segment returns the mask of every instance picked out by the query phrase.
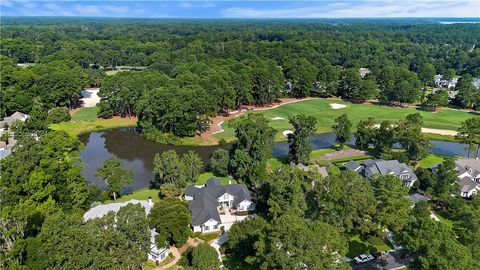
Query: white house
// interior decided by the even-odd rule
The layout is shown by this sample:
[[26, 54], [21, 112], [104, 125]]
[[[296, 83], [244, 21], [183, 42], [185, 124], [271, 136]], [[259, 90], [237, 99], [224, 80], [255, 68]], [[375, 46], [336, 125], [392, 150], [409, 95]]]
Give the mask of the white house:
[[[120, 208], [129, 204], [140, 204], [145, 210], [146, 216], [150, 213], [153, 203], [151, 199], [147, 200], [132, 200], [122, 203], [101, 204], [88, 210], [83, 216], [84, 220], [86, 221], [91, 219], [100, 218], [110, 212], [118, 212]], [[155, 237], [157, 234], [155, 230], [151, 228], [150, 232], [151, 236], [150, 249], [148, 253], [148, 259], [155, 261], [161, 261], [167, 257], [170, 251], [165, 247], [158, 248], [156, 244]]]
[[480, 160], [474, 159], [462, 158], [464, 159], [459, 159], [455, 161], [455, 169], [457, 170], [458, 174], [460, 190], [460, 196], [467, 198], [475, 195], [480, 192]]
[[453, 78], [449, 80], [443, 79], [443, 75], [442, 75], [439, 74], [434, 76], [434, 82], [436, 87], [439, 88], [445, 88], [449, 89], [451, 88], [455, 88], [458, 81], [458, 78]]
[[212, 177], [206, 184], [204, 187], [188, 187], [185, 193], [185, 198], [189, 203], [189, 208], [192, 214], [192, 223], [191, 225], [194, 232], [212, 232], [219, 231], [222, 225], [222, 221], [220, 217], [219, 210], [221, 208], [227, 209], [231, 208], [240, 211], [251, 211], [255, 209], [255, 205], [252, 200], [251, 193], [244, 184], [237, 184], [221, 185], [219, 179]]

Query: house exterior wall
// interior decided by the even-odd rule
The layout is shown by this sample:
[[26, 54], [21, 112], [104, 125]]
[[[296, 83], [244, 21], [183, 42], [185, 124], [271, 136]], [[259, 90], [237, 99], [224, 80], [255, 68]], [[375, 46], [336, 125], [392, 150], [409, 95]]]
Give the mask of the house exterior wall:
[[148, 255], [148, 259], [154, 261], [163, 261], [169, 255], [169, 251], [168, 249], [164, 249], [160, 251], [162, 252], [157, 253], [153, 252], [149, 252]]
[[196, 232], [212, 232], [219, 231], [221, 226], [221, 223], [215, 220], [211, 219], [209, 220], [200, 226], [193, 226], [193, 231]]
[[472, 189], [467, 192], [463, 192], [461, 193], [461, 197], [467, 198], [477, 195], [478, 191], [478, 189]]
[[226, 204], [230, 206], [228, 207], [233, 207], [232, 203], [233, 205], [234, 196], [231, 195], [227, 193], [224, 194], [218, 198], [219, 205], [220, 204]]
[[248, 200], [244, 200], [237, 205], [236, 209], [239, 211], [249, 211], [254, 210], [255, 206], [252, 202]]

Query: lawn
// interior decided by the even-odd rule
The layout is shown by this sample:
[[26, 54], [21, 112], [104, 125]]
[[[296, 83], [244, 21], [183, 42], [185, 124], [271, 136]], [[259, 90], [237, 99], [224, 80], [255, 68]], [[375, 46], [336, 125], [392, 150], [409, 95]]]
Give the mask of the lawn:
[[73, 121], [50, 125], [50, 128], [54, 130], [62, 130], [74, 136], [77, 136], [84, 133], [95, 131], [99, 131], [108, 129], [112, 128], [127, 127], [136, 126], [137, 122], [137, 118], [112, 118], [110, 119], [97, 119], [93, 120]]
[[359, 235], [354, 235], [356, 236], [351, 237], [348, 242], [348, 251], [346, 255], [348, 258], [352, 258], [361, 254], [390, 250], [394, 248], [389, 245], [390, 244], [385, 242], [381, 245], [376, 245], [376, 246], [371, 244], [366, 241], [361, 240]]
[[220, 179], [222, 185], [226, 185], [229, 184], [229, 180], [231, 180], [232, 184], [236, 184], [237, 183], [236, 180], [232, 179], [228, 177], [222, 177], [214, 176], [213, 173], [209, 172], [205, 172], [199, 176], [195, 185], [205, 185], [205, 184], [211, 177], [215, 177], [219, 179]]
[[444, 157], [440, 155], [430, 154], [424, 158], [419, 161], [418, 166], [424, 168], [432, 168], [434, 164], [435, 165], [438, 164], [444, 161]]
[[[148, 200], [149, 196], [154, 202], [159, 202], [160, 200], [159, 195], [158, 197], [159, 191], [160, 190], [154, 189], [144, 188], [135, 191], [129, 194], [124, 195], [117, 199], [117, 202], [125, 202], [133, 199], [138, 200]], [[113, 199], [105, 202], [106, 203], [113, 203]]]
[[[269, 124], [278, 131], [276, 140], [285, 139], [281, 132], [285, 130], [291, 130], [292, 126], [288, 122], [288, 117], [301, 113], [314, 116], [317, 120], [316, 133], [330, 132], [334, 119], [344, 113], [346, 113], [348, 117], [353, 123], [354, 128], [360, 120], [370, 117], [374, 118], [379, 122], [385, 120], [393, 122], [405, 117], [409, 114], [418, 112], [423, 116], [424, 122], [424, 127], [438, 129], [457, 130], [461, 122], [474, 116], [467, 112], [452, 110], [443, 110], [436, 112], [428, 112], [412, 108], [401, 108], [368, 104], [355, 104], [343, 101], [327, 99], [313, 99], [284, 105], [277, 108], [254, 113], [262, 113], [268, 120], [277, 116], [285, 119], [272, 121]], [[222, 128], [226, 131], [213, 135], [217, 141], [224, 137], [228, 142], [234, 139], [233, 129], [226, 124], [222, 124]], [[334, 110], [330, 107], [330, 103], [338, 103], [346, 105], [348, 107]]]
[[93, 120], [97, 119], [97, 114], [99, 110], [99, 108], [97, 107], [83, 107], [85, 108], [80, 108], [74, 112], [71, 116], [72, 120], [78, 121], [87, 120]]

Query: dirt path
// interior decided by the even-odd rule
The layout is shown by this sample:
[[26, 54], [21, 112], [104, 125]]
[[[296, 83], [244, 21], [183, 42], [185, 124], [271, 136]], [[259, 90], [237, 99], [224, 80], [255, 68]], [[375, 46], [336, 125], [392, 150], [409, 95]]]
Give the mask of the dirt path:
[[218, 116], [211, 118], [212, 122], [210, 129], [202, 134], [201, 137], [204, 138], [208, 137], [212, 135], [220, 133], [224, 131], [221, 126], [225, 122], [231, 119], [239, 116], [249, 111], [260, 111], [273, 109], [281, 106], [287, 104], [313, 99], [318, 99], [316, 98], [306, 98], [302, 99], [290, 98], [281, 98], [279, 103], [277, 103], [274, 105], [260, 106], [262, 107], [256, 106], [245, 106], [243, 110], [229, 112], [229, 116]]
[[348, 157], [361, 156], [366, 154], [365, 151], [363, 151], [355, 149], [351, 149], [347, 150], [343, 150], [330, 153], [324, 155], [315, 159], [316, 160], [331, 160], [335, 159]]
[[169, 253], [173, 254], [174, 258], [172, 261], [165, 265], [154, 268], [157, 270], [165, 270], [171, 267], [177, 263], [180, 259], [181, 255], [178, 250], [175, 246], [173, 246], [169, 248]]

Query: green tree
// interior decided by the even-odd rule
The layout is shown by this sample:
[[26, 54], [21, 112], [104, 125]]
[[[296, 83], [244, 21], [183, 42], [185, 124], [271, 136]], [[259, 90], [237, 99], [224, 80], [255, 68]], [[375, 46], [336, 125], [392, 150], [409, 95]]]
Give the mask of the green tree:
[[459, 190], [457, 173], [455, 168], [455, 164], [453, 159], [448, 158], [439, 165], [438, 166], [436, 172], [436, 180], [433, 186], [432, 190], [434, 195], [442, 199], [446, 199], [452, 195], [450, 194], [457, 194]]
[[174, 244], [178, 247], [183, 246], [187, 241], [191, 230], [189, 226], [192, 219], [190, 211], [187, 204], [177, 198], [170, 198], [166, 197], [154, 205], [148, 217], [150, 227], [155, 229], [158, 234], [156, 240], [158, 246], [164, 246], [167, 244]]
[[292, 96], [298, 98], [302, 98], [310, 95], [316, 77], [318, 73], [318, 69], [313, 65], [305, 58], [300, 58], [287, 61], [286, 68], [286, 78], [289, 79], [292, 84]]
[[472, 258], [471, 254], [467, 248], [459, 243], [453, 231], [441, 222], [437, 222], [429, 217], [417, 217], [407, 224], [399, 234], [400, 241], [404, 244], [406, 249], [411, 252], [418, 252], [420, 255], [416, 262], [421, 269], [472, 269], [476, 264]]
[[57, 107], [59, 108], [54, 108], [48, 111], [48, 115], [46, 120], [48, 124], [55, 123], [67, 122], [71, 120], [71, 117], [68, 108], [64, 107]]
[[471, 75], [467, 74], [467, 75], [463, 76], [459, 79], [457, 84], [455, 88], [458, 92], [456, 96], [456, 100], [459, 104], [465, 108], [478, 108], [480, 103], [480, 93], [476, 87], [472, 84], [473, 79]]
[[326, 179], [323, 184], [316, 185], [314, 190], [315, 194], [315, 204], [316, 212], [313, 217], [342, 230], [348, 232], [355, 230], [359, 230], [363, 232], [368, 232], [374, 228], [373, 220], [376, 210], [377, 204], [377, 200], [369, 183], [357, 173], [353, 172], [343, 172], [340, 174], [331, 176]]
[[300, 171], [294, 170], [290, 168], [285, 168], [281, 173], [273, 176], [270, 183], [270, 190], [267, 204], [269, 208], [268, 211], [271, 217], [275, 219], [283, 215], [293, 215], [302, 217], [307, 209], [306, 194], [306, 189], [305, 184], [310, 185], [310, 183], [303, 183]]
[[117, 194], [121, 193], [124, 186], [129, 184], [133, 182], [133, 178], [134, 176], [133, 171], [127, 169], [123, 166], [122, 162], [119, 158], [114, 157], [106, 159], [101, 167], [97, 169], [95, 176], [101, 180], [105, 182], [107, 188], [107, 192], [113, 196], [115, 202], [117, 198]]
[[230, 123], [235, 130], [235, 134], [237, 139], [233, 145], [231, 150], [233, 154], [231, 157], [230, 163], [233, 171], [237, 179], [241, 179], [252, 185], [260, 180], [266, 176], [266, 166], [268, 158], [271, 156], [274, 143], [275, 129], [269, 126], [268, 120], [262, 114], [248, 114], [235, 119], [236, 120]]
[[352, 138], [352, 134], [351, 130], [352, 124], [350, 120], [348, 118], [346, 114], [344, 114], [340, 116], [336, 118], [335, 117], [334, 123], [332, 127], [333, 130], [336, 135], [336, 142], [340, 144], [340, 148], [343, 148], [343, 145]]
[[462, 122], [460, 127], [458, 130], [458, 134], [455, 136], [457, 140], [467, 145], [467, 149], [468, 151], [467, 156], [470, 157], [471, 150], [477, 150], [476, 157], [478, 157], [478, 155], [480, 144], [480, 117], [473, 117]]
[[213, 152], [213, 153], [210, 159], [210, 166], [211, 170], [215, 175], [220, 176], [227, 176], [228, 174], [228, 168], [230, 160], [228, 151], [224, 149], [218, 149]]
[[424, 88], [428, 85], [426, 84], [433, 82], [434, 77], [436, 73], [435, 67], [433, 64], [429, 63], [424, 63], [420, 68], [420, 69], [418, 72], [418, 76], [422, 82]]
[[272, 221], [272, 225], [266, 231], [255, 244], [257, 263], [261, 269], [297, 269], [301, 268], [316, 269], [345, 269], [347, 268], [342, 259], [347, 249], [345, 240], [334, 227], [320, 222], [310, 222], [298, 217], [286, 215]]
[[376, 130], [373, 143], [374, 151], [376, 156], [379, 157], [386, 154], [389, 154], [393, 145], [396, 141], [396, 131], [395, 129], [389, 121], [382, 121], [379, 128]]
[[362, 150], [368, 150], [370, 144], [372, 144], [374, 140], [375, 136], [375, 126], [376, 122], [374, 118], [369, 117], [367, 120], [361, 120], [357, 125], [357, 131], [355, 134], [355, 143], [358, 148]]
[[220, 269], [220, 260], [219, 262], [217, 251], [207, 243], [201, 243], [193, 248], [191, 256], [192, 256], [191, 264], [193, 269], [206, 270], [211, 270]]
[[371, 180], [371, 184], [373, 188], [374, 194], [378, 201], [377, 210], [375, 217], [376, 221], [391, 230], [396, 231], [400, 230], [408, 221], [411, 208], [411, 203], [407, 196], [408, 194], [408, 189], [402, 186], [401, 180], [400, 180], [395, 176], [388, 175], [384, 176], [373, 177]]
[[255, 256], [255, 244], [265, 232], [265, 230], [269, 225], [266, 220], [259, 216], [253, 216], [239, 222], [235, 222], [230, 229], [228, 233], [228, 240], [226, 243], [226, 247], [228, 252], [232, 253], [232, 255], [245, 261], [248, 263], [254, 263], [256, 259]]
[[289, 148], [289, 152], [288, 157], [289, 161], [298, 164], [306, 164], [309, 162], [310, 158], [311, 147], [309, 141], [310, 137], [314, 134], [316, 127], [316, 120], [313, 116], [309, 116], [302, 114], [296, 115], [289, 118], [289, 122], [293, 125], [294, 129], [293, 133], [288, 135]]
[[448, 92], [445, 90], [439, 90], [429, 95], [426, 100], [423, 104], [423, 106], [425, 106], [427, 110], [434, 111], [439, 107], [443, 107], [447, 106], [449, 102], [448, 97]]
[[422, 131], [423, 118], [418, 112], [413, 114], [409, 114], [404, 120], [400, 120], [397, 124], [397, 127], [395, 128], [398, 140], [401, 145], [405, 150], [410, 160], [418, 160], [426, 156], [431, 146], [430, 142], [424, 135]]
[[195, 182], [197, 179], [203, 167], [203, 163], [199, 155], [194, 151], [190, 151], [188, 152], [182, 156], [181, 161], [183, 165], [183, 169], [188, 182]]
[[185, 175], [184, 167], [177, 153], [173, 150], [166, 150], [161, 155], [157, 153], [154, 159], [154, 172], [157, 181], [161, 184], [170, 183], [176, 186], [181, 188], [186, 186], [188, 182]]

